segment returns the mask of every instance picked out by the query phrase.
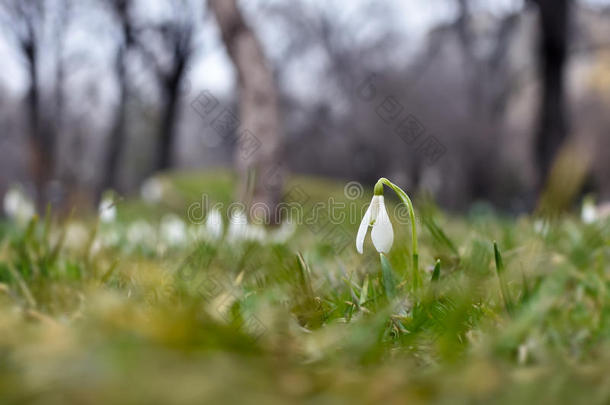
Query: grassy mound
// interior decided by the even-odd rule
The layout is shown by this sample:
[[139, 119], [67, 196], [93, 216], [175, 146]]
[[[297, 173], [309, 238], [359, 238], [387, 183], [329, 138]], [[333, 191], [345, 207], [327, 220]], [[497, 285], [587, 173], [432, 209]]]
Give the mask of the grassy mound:
[[[233, 176], [222, 171], [209, 173], [182, 173], [160, 178], [160, 196], [154, 203], [132, 198], [118, 201], [116, 218], [103, 222], [91, 217], [59, 221], [49, 217], [21, 225], [4, 222], [0, 227], [0, 403], [284, 403], [288, 401], [326, 403], [474, 403], [607, 403], [610, 399], [610, 297], [610, 234], [607, 223], [583, 224], [573, 217], [546, 223], [528, 218], [508, 219], [481, 212], [461, 218], [446, 216], [427, 201], [417, 201], [422, 286], [414, 287], [405, 211], [388, 195], [390, 216], [397, 234], [394, 247], [383, 264], [367, 239], [363, 257], [355, 252], [355, 236], [365, 204], [370, 200], [372, 190], [346, 192], [344, 184], [299, 177], [289, 180], [286, 199], [301, 206], [303, 216], [294, 229], [257, 231], [255, 236], [230, 237], [226, 231], [233, 191]], [[223, 216], [225, 235], [218, 240], [205, 233], [206, 204], [216, 204]]]

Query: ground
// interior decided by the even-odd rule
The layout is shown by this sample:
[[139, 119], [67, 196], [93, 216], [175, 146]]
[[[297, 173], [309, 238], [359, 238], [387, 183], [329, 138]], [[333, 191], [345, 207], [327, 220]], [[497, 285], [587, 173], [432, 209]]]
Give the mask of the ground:
[[294, 232], [276, 229], [265, 234], [227, 235], [218, 240], [205, 232], [195, 203], [223, 203], [225, 210], [232, 199], [232, 176], [224, 172], [175, 174], [161, 178], [162, 197], [156, 202], [145, 202], [134, 197], [116, 198], [117, 217], [99, 221], [95, 215], [59, 219], [51, 215], [25, 223], [4, 222], [0, 227], [0, 401], [4, 403], [160, 403], [452, 403], [607, 403], [610, 399], [610, 234], [607, 223], [583, 224], [576, 215], [548, 221], [528, 217], [506, 218], [484, 207], [462, 215], [444, 213], [423, 197], [415, 200], [419, 237], [419, 279], [413, 275], [410, 228], [389, 189], [385, 191], [397, 235], [392, 249], [383, 263], [368, 239], [362, 256], [355, 251], [355, 237], [359, 222], [348, 210], [359, 212], [372, 196], [372, 189], [346, 194], [345, 183], [299, 177], [291, 178], [286, 197], [310, 212], [318, 205], [338, 204], [346, 215], [341, 220], [320, 214], [315, 221], [299, 225]]

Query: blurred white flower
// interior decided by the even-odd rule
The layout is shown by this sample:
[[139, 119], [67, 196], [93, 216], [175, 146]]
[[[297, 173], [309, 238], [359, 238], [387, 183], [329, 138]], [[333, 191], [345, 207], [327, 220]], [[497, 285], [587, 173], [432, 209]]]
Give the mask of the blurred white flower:
[[587, 195], [583, 200], [581, 210], [581, 219], [584, 223], [589, 224], [596, 222], [599, 218], [593, 195]]
[[537, 219], [534, 223], [534, 231], [538, 234], [545, 236], [548, 234], [550, 227], [549, 222], [542, 219]]
[[589, 224], [594, 223], [597, 219], [597, 212], [596, 208], [594, 204], [583, 204], [581, 212], [581, 218], [584, 223]]
[[228, 233], [227, 237], [229, 241], [236, 241], [245, 239], [247, 233], [248, 227], [248, 223], [247, 218], [244, 212], [240, 210], [237, 210], [230, 215], [229, 222]]
[[294, 223], [290, 221], [286, 221], [281, 224], [279, 228], [275, 229], [272, 233], [270, 237], [271, 241], [275, 243], [284, 243], [288, 241], [292, 237], [296, 231], [296, 227]]
[[154, 203], [158, 203], [162, 200], [164, 192], [164, 184], [162, 180], [157, 177], [151, 177], [144, 182], [141, 187], [140, 192], [141, 198], [145, 201], [152, 204]]
[[121, 234], [116, 227], [102, 227], [99, 232], [97, 238], [102, 247], [113, 247], [118, 246], [121, 241]]
[[186, 225], [181, 218], [174, 214], [168, 214], [163, 217], [161, 221], [160, 232], [160, 238], [170, 246], [177, 246], [186, 242], [187, 236], [187, 232]]
[[229, 225], [227, 235], [227, 239], [229, 242], [248, 241], [252, 241], [265, 242], [267, 239], [267, 232], [264, 226], [256, 224], [250, 224], [245, 213], [240, 210], [236, 210], [231, 216], [229, 220]]
[[140, 219], [132, 223], [128, 226], [127, 233], [126, 235], [128, 244], [136, 247], [138, 246], [153, 247], [156, 241], [156, 232], [154, 227], [144, 220]]
[[584, 223], [589, 224], [604, 220], [610, 216], [610, 203], [607, 202], [605, 203], [596, 204], [592, 195], [587, 195], [583, 200], [581, 211], [581, 219]]
[[205, 224], [201, 225], [200, 224], [194, 225], [189, 228], [189, 236], [194, 240], [207, 240], [211, 242], [221, 240], [223, 233], [223, 226], [222, 217], [220, 213], [217, 209], [213, 209], [207, 214]]
[[362, 220], [357, 234], [356, 245], [358, 252], [362, 255], [364, 241], [369, 227], [372, 227], [371, 238], [377, 251], [381, 253], [388, 253], [392, 246], [394, 237], [393, 228], [386, 210], [383, 195], [375, 195], [372, 200]]
[[98, 209], [100, 220], [101, 222], [106, 223], [115, 222], [117, 215], [117, 210], [115, 201], [109, 197], [104, 197], [100, 202]]
[[265, 241], [267, 237], [267, 233], [265, 229], [262, 225], [252, 225], [248, 224], [246, 229], [245, 238], [243, 239], [250, 241], [257, 241], [261, 243]]
[[222, 237], [223, 229], [223, 225], [221, 213], [217, 209], [213, 209], [208, 212], [205, 224], [205, 228], [207, 235], [216, 240], [220, 239]]
[[26, 224], [35, 214], [35, 207], [33, 202], [23, 192], [20, 187], [13, 186], [5, 193], [3, 201], [3, 207], [7, 216], [20, 224]]

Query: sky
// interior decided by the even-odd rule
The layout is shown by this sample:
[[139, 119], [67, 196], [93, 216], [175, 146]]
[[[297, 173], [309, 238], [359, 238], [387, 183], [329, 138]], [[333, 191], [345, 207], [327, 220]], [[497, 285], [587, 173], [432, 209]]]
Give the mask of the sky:
[[[207, 89], [222, 96], [227, 95], [233, 90], [235, 79], [234, 71], [220, 42], [217, 28], [212, 24], [208, 24], [199, 40], [203, 50], [191, 70], [190, 80], [194, 88]], [[396, 10], [396, 23], [404, 30], [405, 36], [415, 47], [431, 27], [454, 18], [456, 12], [453, 1], [443, 0], [385, 0], [383, 3]], [[23, 63], [12, 49], [12, 45], [5, 40], [3, 35], [0, 39], [0, 60], [4, 61], [0, 82], [1, 90], [19, 94], [25, 90], [27, 79], [23, 72]], [[472, 0], [475, 8], [482, 8], [495, 13], [502, 13], [523, 5], [523, 0]], [[323, 7], [334, 1], [347, 16], [351, 12], [350, 8], [357, 8], [364, 0], [352, 0], [348, 2], [337, 0], [302, 0], [314, 7]], [[241, 4], [248, 18], [252, 20], [260, 8], [272, 3], [291, 0], [242, 0]], [[97, 49], [99, 58], [103, 59], [109, 45], [92, 36], [71, 42], [82, 47], [84, 42], [89, 51]], [[146, 4], [148, 13], [163, 13], [162, 0], [148, 0]], [[256, 30], [262, 37], [265, 44], [271, 43], [277, 38], [271, 38], [264, 28]], [[610, 4], [610, 0], [586, 0], [585, 3], [606, 5]]]
[[[405, 28], [405, 36], [414, 44], [419, 43], [426, 31], [435, 24], [452, 17], [453, 11], [447, 5], [447, 0], [426, 0], [425, 4], [420, 0], [386, 0], [389, 6], [397, 9], [398, 23]], [[216, 46], [213, 51], [206, 55], [201, 62], [201, 70], [207, 73], [197, 85], [216, 93], [226, 94], [234, 86], [234, 72], [223, 48]], [[268, 1], [272, 2], [275, 0], [252, 0], [244, 2], [244, 8], [249, 16], [254, 16], [256, 8]], [[355, 0], [350, 0], [350, 3], [343, 1], [342, 14], [347, 15], [363, 1]], [[319, 7], [330, 0], [305, 0]], [[211, 33], [215, 41], [219, 41], [218, 32], [214, 28]], [[269, 35], [264, 40], [267, 44], [275, 40]]]
[[[205, 50], [195, 65], [191, 79], [195, 88], [206, 88], [217, 93], [225, 94], [231, 91], [234, 83], [234, 71], [222, 46], [220, 46], [218, 31], [213, 25], [204, 29], [202, 41]], [[444, 4], [447, 0], [427, 0], [425, 7], [420, 0], [387, 0], [404, 17], [404, 26], [408, 28], [409, 37], [415, 43], [429, 27], [441, 20], [449, 17], [451, 12]], [[6, 41], [4, 34], [0, 38], [0, 60], [5, 61], [0, 78], [0, 86], [3, 90], [15, 93], [23, 92], [27, 83], [27, 78], [23, 71], [23, 62], [13, 48], [13, 44]], [[276, 1], [293, 1], [291, 0], [246, 0], [241, 3], [247, 14], [255, 15], [257, 8]], [[147, 13], [163, 13], [163, 8], [160, 0], [148, 0], [147, 5]], [[86, 44], [89, 51], [105, 46], [98, 41]], [[357, 7], [358, 0], [354, 0], [350, 3], [344, 2], [346, 6], [341, 8], [348, 14], [350, 7]], [[92, 38], [87, 39], [73, 40], [72, 43], [82, 46], [84, 41], [92, 42]], [[312, 3], [324, 4], [322, 0], [305, 0]], [[274, 41], [274, 38], [264, 38], [264, 42]], [[198, 74], [198, 72], [205, 72], [205, 74]], [[103, 49], [98, 51], [104, 53]]]

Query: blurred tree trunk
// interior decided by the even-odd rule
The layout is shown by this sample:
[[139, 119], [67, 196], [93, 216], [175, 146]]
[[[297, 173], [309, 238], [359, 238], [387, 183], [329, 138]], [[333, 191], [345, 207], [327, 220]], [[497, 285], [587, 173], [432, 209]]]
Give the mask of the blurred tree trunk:
[[282, 175], [279, 165], [282, 141], [277, 92], [271, 70], [267, 63], [261, 44], [245, 21], [237, 5], [236, 0], [211, 0], [210, 5], [215, 15], [222, 34], [222, 38], [228, 53], [238, 73], [240, 118], [241, 122], [234, 159], [234, 163], [240, 177], [239, 194], [247, 205], [259, 207], [263, 204], [271, 215], [272, 222], [278, 221], [276, 209], [279, 202], [282, 184]]
[[121, 154], [124, 142], [126, 126], [128, 89], [126, 66], [126, 47], [121, 46], [117, 53], [115, 63], [115, 70], [119, 87], [119, 98], [114, 121], [105, 153], [104, 160], [104, 168], [102, 184], [98, 192], [97, 198], [99, 199], [104, 191], [108, 189], [117, 189], [117, 176], [121, 159]]
[[[13, 32], [16, 39], [18, 50], [25, 61], [28, 84], [25, 101], [29, 124], [28, 138], [27, 142], [29, 151], [29, 168], [36, 192], [36, 204], [39, 212], [44, 212], [49, 197], [48, 186], [54, 174], [55, 166], [55, 145], [58, 129], [54, 122], [47, 118], [52, 118], [58, 111], [52, 107], [60, 108], [61, 106], [46, 106], [43, 112], [43, 106], [39, 73], [42, 44], [46, 19], [46, 3], [35, 0], [13, 0], [0, 2], [0, 11], [5, 16], [9, 17], [9, 23], [2, 26]], [[62, 94], [57, 94], [52, 104], [63, 103]], [[61, 49], [62, 44], [57, 43], [57, 48]], [[58, 73], [61, 69], [61, 63], [58, 67]]]
[[38, 71], [39, 61], [39, 51], [38, 40], [32, 20], [26, 22], [28, 34], [26, 38], [22, 42], [23, 53], [28, 65], [29, 86], [27, 92], [26, 101], [28, 108], [30, 127], [29, 139], [30, 159], [30, 167], [34, 184], [36, 189], [36, 204], [39, 212], [44, 212], [47, 201], [47, 197], [46, 188], [52, 176], [54, 165], [53, 159], [55, 142], [52, 127], [44, 128], [42, 124], [40, 88]]
[[176, 122], [178, 117], [180, 96], [181, 83], [185, 72], [188, 60], [188, 53], [176, 52], [175, 61], [172, 71], [168, 74], [161, 77], [162, 94], [164, 106], [162, 115], [160, 139], [157, 147], [156, 162], [156, 169], [160, 171], [170, 169], [175, 147]]
[[115, 73], [119, 88], [119, 99], [115, 114], [114, 121], [110, 135], [103, 158], [103, 178], [97, 193], [97, 199], [99, 200], [103, 192], [108, 189], [114, 189], [118, 188], [118, 175], [121, 159], [122, 151], [124, 146], [127, 121], [128, 84], [127, 69], [127, 55], [130, 48], [134, 45], [133, 30], [129, 13], [130, 4], [130, 0], [114, 0], [110, 4], [120, 26], [122, 37], [122, 42], [118, 47], [115, 59]]
[[567, 53], [569, 29], [569, 12], [571, 0], [534, 0], [538, 6], [540, 23], [540, 35], [538, 69], [540, 78], [542, 83], [539, 121], [535, 139], [535, 155], [538, 168], [538, 177], [539, 190], [544, 186], [555, 158], [567, 135], [568, 129], [567, 125], [564, 77], [567, 58]]
[[[64, 54], [66, 48], [68, 27], [72, 16], [72, 11], [75, 4], [72, 0], [61, 0], [57, 2], [57, 21], [55, 24], [55, 59], [57, 64], [55, 73], [54, 94], [55, 109], [53, 127], [55, 132], [54, 139], [61, 144], [60, 140], [63, 135], [66, 128], [66, 103], [65, 84], [69, 72], [73, 73], [74, 66], [70, 66], [67, 55]], [[79, 194], [85, 194], [85, 190], [81, 188], [81, 184], [79, 184], [79, 173], [73, 167], [71, 162], [67, 162], [58, 157], [62, 154], [61, 150], [67, 146], [61, 145], [56, 152], [57, 156], [53, 159], [57, 160], [56, 176], [61, 183], [61, 194], [54, 197], [59, 197], [58, 204], [54, 208], [60, 213], [66, 216], [72, 214], [75, 207], [75, 203], [74, 195]], [[83, 156], [82, 152], [70, 156]]]
[[139, 49], [154, 67], [160, 88], [162, 107], [159, 138], [156, 147], [154, 167], [154, 171], [163, 171], [171, 168], [176, 145], [177, 129], [177, 121], [179, 117], [182, 85], [184, 78], [188, 71], [188, 65], [193, 51], [192, 47], [194, 28], [190, 13], [192, 10], [181, 3], [174, 3], [174, 11], [179, 15], [184, 14], [175, 21], [150, 27], [154, 31], [158, 32], [169, 55], [171, 55], [170, 63], [163, 64], [147, 46], [142, 39], [138, 40]]

